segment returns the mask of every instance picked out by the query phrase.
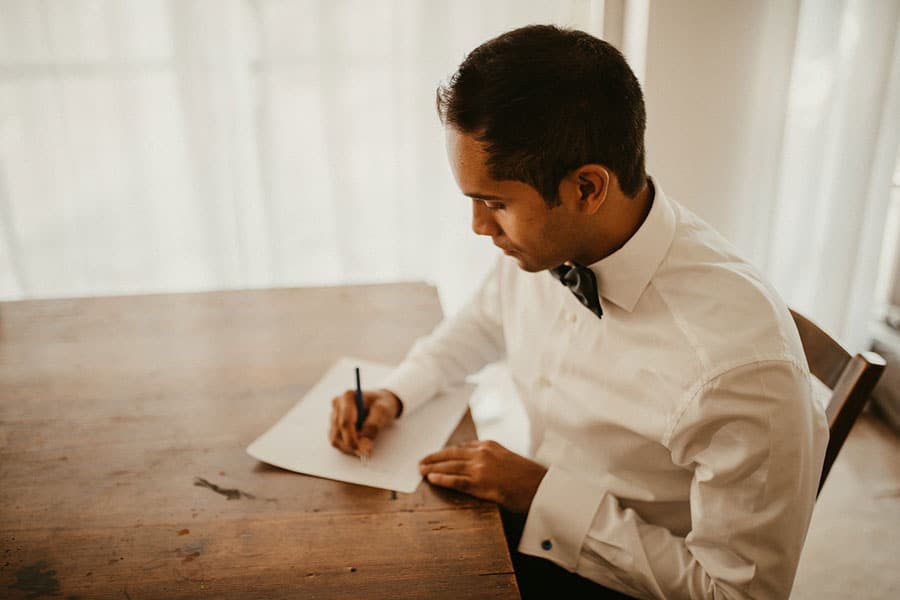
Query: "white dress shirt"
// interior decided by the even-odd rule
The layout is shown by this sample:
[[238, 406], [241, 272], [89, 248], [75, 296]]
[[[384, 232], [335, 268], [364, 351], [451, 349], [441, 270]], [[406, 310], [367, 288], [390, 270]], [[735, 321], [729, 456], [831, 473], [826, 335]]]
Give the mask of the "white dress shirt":
[[528, 513], [519, 551], [552, 561], [591, 580], [634, 596], [651, 598], [788, 598], [813, 507], [828, 435], [823, 409], [812, 398], [811, 380], [800, 339], [787, 308], [772, 287], [708, 225], [657, 188], [651, 210], [636, 234], [618, 251], [589, 267], [596, 275], [604, 317], [594, 315], [548, 272], [526, 273], [511, 259], [501, 256], [475, 296], [456, 316], [441, 323], [430, 336], [419, 340], [386, 384], [410, 411], [487, 364], [505, 357], [532, 426], [532, 459], [548, 468]]

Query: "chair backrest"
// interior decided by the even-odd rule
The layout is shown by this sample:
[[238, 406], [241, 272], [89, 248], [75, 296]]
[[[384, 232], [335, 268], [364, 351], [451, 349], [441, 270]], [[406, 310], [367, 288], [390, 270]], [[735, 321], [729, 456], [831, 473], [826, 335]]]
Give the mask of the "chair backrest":
[[847, 350], [810, 320], [795, 311], [790, 310], [798, 330], [811, 373], [832, 391], [826, 412], [830, 435], [819, 485], [820, 491], [839, 451], [847, 437], [852, 426], [862, 410], [885, 367], [885, 360], [874, 352], [864, 352], [851, 356]]

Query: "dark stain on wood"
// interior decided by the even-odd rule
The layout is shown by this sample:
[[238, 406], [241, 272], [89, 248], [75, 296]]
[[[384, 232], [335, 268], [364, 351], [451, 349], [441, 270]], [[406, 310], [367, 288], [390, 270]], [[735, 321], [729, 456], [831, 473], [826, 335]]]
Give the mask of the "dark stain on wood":
[[236, 488], [232, 489], [223, 488], [217, 485], [212, 483], [205, 479], [200, 477], [194, 477], [194, 486], [205, 487], [224, 496], [229, 500], [237, 500], [243, 497], [250, 499], [255, 499], [255, 496]]
[[393, 501], [397, 500], [397, 492], [393, 490], [391, 492], [391, 500]]
[[175, 549], [175, 554], [182, 558], [182, 562], [190, 562], [199, 557], [203, 551], [205, 546], [205, 540], [200, 540], [202, 541], [191, 543], [187, 543], [178, 548]]
[[190, 530], [186, 528], [180, 530], [176, 533], [180, 536], [187, 535], [190, 533]]
[[18, 589], [24, 592], [29, 600], [40, 598], [46, 596], [55, 596], [59, 595], [59, 582], [56, 577], [56, 571], [48, 568], [49, 564], [45, 561], [41, 560], [31, 565], [24, 567], [16, 572], [16, 582], [8, 587]]

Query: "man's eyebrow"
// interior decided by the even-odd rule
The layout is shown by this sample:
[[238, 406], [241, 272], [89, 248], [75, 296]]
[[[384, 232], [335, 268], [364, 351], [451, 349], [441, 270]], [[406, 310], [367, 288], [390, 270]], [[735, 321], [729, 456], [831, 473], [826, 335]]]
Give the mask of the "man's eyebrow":
[[484, 194], [476, 192], [463, 192], [463, 195], [470, 198], [480, 200], [501, 200], [504, 198], [497, 196], [488, 194]]

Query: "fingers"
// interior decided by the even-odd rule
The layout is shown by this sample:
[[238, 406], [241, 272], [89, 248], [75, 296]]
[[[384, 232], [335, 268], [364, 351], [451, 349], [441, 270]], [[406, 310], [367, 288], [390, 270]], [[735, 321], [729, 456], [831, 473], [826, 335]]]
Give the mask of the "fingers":
[[355, 392], [350, 390], [346, 390], [338, 402], [339, 408], [339, 431], [344, 444], [351, 453], [356, 453], [358, 438], [356, 427], [357, 412], [355, 400]]
[[367, 391], [363, 390], [363, 404], [367, 410], [371, 408], [376, 401], [382, 398], [382, 392], [375, 390], [371, 391]]
[[361, 456], [370, 456], [374, 445], [374, 440], [383, 429], [391, 425], [395, 419], [396, 402], [393, 396], [383, 391], [364, 391], [362, 395], [363, 404], [366, 408], [365, 420], [360, 430], [356, 429], [357, 416], [356, 395], [355, 390], [348, 390], [332, 400], [332, 419], [329, 436], [333, 446], [346, 453]]
[[449, 447], [435, 453], [428, 455], [419, 462], [423, 464], [437, 463], [452, 460], [469, 460], [472, 456], [472, 449], [463, 447]]
[[368, 413], [360, 431], [360, 436], [374, 441], [380, 431], [389, 425], [393, 420], [389, 410], [384, 403], [375, 402], [369, 406]]
[[427, 456], [420, 461], [420, 471], [426, 478], [428, 482], [437, 486], [454, 489], [479, 498], [499, 503], [507, 509], [519, 513], [527, 513], [539, 486], [547, 472], [547, 468], [526, 458], [512, 452], [496, 442], [488, 440], [467, 442], [457, 446], [447, 448]]
[[425, 464], [420, 464], [420, 474], [425, 475], [430, 473], [451, 474], [471, 476], [469, 461], [455, 460], [448, 460], [450, 461], [436, 462]]
[[466, 476], [454, 475], [432, 472], [427, 475], [427, 479], [431, 483], [442, 487], [455, 489], [460, 491], [467, 492], [472, 491], [472, 480]]
[[392, 398], [387, 397], [384, 392], [364, 392], [363, 398], [364, 404], [367, 408], [366, 418], [359, 433], [359, 456], [371, 456], [374, 440], [382, 430], [388, 427], [394, 422], [396, 409]]
[[480, 474], [480, 468], [472, 459], [472, 452], [468, 449], [457, 447], [450, 447], [425, 457], [420, 462], [420, 472], [431, 483], [443, 487], [451, 488], [480, 496], [475, 489], [475, 480], [474, 475]]
[[374, 442], [368, 438], [363, 437], [359, 439], [357, 450], [356, 450], [355, 454], [360, 457], [371, 458], [372, 453], [374, 445]]
[[464, 443], [459, 446], [449, 447], [427, 456], [420, 461], [420, 471], [430, 483], [438, 486], [455, 489], [477, 497], [492, 501], [499, 501], [503, 467], [497, 463], [493, 450], [496, 444], [492, 442], [473, 441]]
[[350, 454], [354, 453], [353, 447], [348, 443], [344, 434], [340, 426], [339, 415], [337, 411], [333, 409], [330, 431], [330, 441], [333, 446], [343, 452]]
[[355, 392], [349, 390], [342, 395], [332, 399], [332, 416], [330, 432], [330, 440], [332, 445], [342, 451], [349, 454], [356, 454], [358, 450], [358, 437], [356, 429], [356, 417]]

